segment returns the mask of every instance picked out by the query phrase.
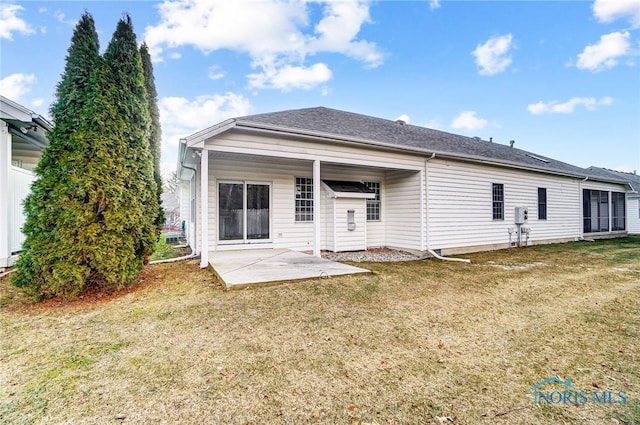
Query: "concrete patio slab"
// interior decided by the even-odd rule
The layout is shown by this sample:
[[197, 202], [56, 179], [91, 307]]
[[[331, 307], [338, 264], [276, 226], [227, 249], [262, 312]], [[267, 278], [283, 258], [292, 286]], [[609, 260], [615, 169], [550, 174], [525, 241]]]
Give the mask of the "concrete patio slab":
[[216, 274], [220, 277], [227, 289], [233, 289], [245, 287], [254, 284], [262, 284], [305, 279], [364, 273], [370, 273], [369, 270], [327, 260], [302, 253], [283, 249], [262, 249], [254, 250], [214, 251], [209, 254], [210, 263]]

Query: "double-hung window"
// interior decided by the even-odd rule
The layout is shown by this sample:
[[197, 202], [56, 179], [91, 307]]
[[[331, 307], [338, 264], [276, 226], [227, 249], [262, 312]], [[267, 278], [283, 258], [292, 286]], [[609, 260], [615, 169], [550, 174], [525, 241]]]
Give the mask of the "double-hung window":
[[304, 177], [295, 177], [295, 222], [304, 222], [313, 221], [314, 212], [313, 179]]
[[367, 221], [380, 221], [381, 209], [380, 186], [380, 182], [363, 182], [367, 187], [375, 192], [375, 198], [366, 200]]
[[494, 183], [492, 185], [492, 210], [493, 220], [504, 220], [504, 184]]
[[538, 188], [538, 219], [541, 220], [546, 220], [547, 218], [547, 189], [545, 188]]

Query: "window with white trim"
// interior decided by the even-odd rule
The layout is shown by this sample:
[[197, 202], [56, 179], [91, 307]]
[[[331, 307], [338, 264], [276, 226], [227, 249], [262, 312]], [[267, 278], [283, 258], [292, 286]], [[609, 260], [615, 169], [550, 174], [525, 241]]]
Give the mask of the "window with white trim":
[[313, 221], [314, 216], [313, 183], [313, 179], [304, 177], [295, 177], [295, 222], [304, 222]]
[[504, 184], [492, 183], [492, 212], [493, 220], [504, 220]]
[[541, 220], [546, 220], [547, 218], [547, 189], [545, 188], [538, 188], [538, 219]]
[[363, 182], [367, 187], [375, 192], [375, 198], [366, 200], [367, 221], [380, 221], [381, 210], [380, 187], [380, 182]]

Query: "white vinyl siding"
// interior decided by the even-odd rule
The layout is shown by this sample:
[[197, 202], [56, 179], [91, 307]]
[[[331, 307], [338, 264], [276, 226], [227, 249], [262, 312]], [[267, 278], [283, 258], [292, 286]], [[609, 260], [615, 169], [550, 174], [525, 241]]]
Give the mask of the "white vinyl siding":
[[631, 234], [640, 234], [640, 198], [627, 197], [627, 222], [628, 232]]
[[[286, 159], [261, 158], [257, 156], [247, 156], [241, 157], [213, 153], [210, 159], [209, 208], [209, 250], [248, 248], [247, 246], [231, 245], [217, 246], [217, 181], [222, 180], [250, 180], [270, 182], [272, 186], [271, 235], [272, 247], [304, 251], [313, 249], [313, 222], [295, 222], [295, 177], [309, 175], [312, 171], [312, 162]], [[334, 164], [321, 164], [321, 179], [330, 180], [365, 181], [379, 181], [381, 185], [381, 222], [367, 222], [357, 227], [366, 229], [366, 247], [394, 246], [410, 249], [420, 249], [420, 224], [419, 209], [409, 210], [408, 205], [419, 205], [419, 195], [420, 189], [419, 172], [394, 172], [368, 167], [350, 167]], [[326, 197], [326, 191], [321, 188], [321, 249], [328, 249], [336, 243], [328, 233], [332, 225], [327, 208], [329, 201]], [[395, 196], [387, 187], [387, 175], [396, 183], [395, 190], [401, 191]], [[387, 204], [391, 205], [393, 213], [387, 220]], [[386, 239], [389, 231], [392, 244]], [[405, 204], [396, 206], [396, 200]], [[411, 216], [411, 221], [407, 221], [407, 213]]]
[[325, 242], [323, 246], [325, 250], [335, 251], [335, 237], [334, 214], [334, 201], [328, 196], [327, 191], [323, 188], [321, 191], [321, 202], [323, 206], [321, 215], [322, 227], [324, 230]]
[[365, 181], [375, 181], [380, 182], [381, 202], [381, 221], [373, 221], [367, 222], [367, 248], [386, 246], [386, 240], [385, 229], [386, 225], [385, 214], [385, 171], [379, 168], [359, 167], [350, 167], [342, 165], [328, 164], [321, 164], [321, 171], [322, 178], [328, 180]]
[[206, 142], [207, 148], [220, 152], [227, 152], [268, 156], [276, 158], [290, 158], [313, 161], [319, 159], [322, 163], [345, 164], [351, 166], [378, 167], [396, 169], [421, 170], [424, 166], [424, 160], [419, 156], [402, 153], [379, 150], [369, 145], [356, 147], [342, 144], [336, 144], [277, 138], [234, 133], [227, 133], [216, 138], [214, 143]]
[[277, 248], [286, 248], [296, 250], [309, 250], [313, 248], [313, 222], [295, 222], [295, 176], [311, 175], [312, 169], [312, 163], [303, 161], [270, 160], [250, 157], [242, 158], [223, 158], [213, 155], [210, 161], [209, 208], [209, 218], [210, 250], [221, 249], [233, 249], [244, 248], [239, 245], [216, 245], [218, 240], [217, 215], [217, 182], [221, 180], [231, 181], [236, 180], [256, 181], [267, 182], [271, 184], [271, 236], [272, 244], [250, 244], [254, 247], [267, 246]]
[[[549, 176], [544, 174], [462, 162], [435, 159], [429, 162], [428, 174], [428, 215], [429, 247], [433, 249], [442, 249], [486, 246], [488, 250], [493, 245], [507, 247], [509, 239], [508, 229], [515, 227], [514, 207], [527, 207], [529, 211], [529, 220], [526, 226], [532, 229], [531, 238], [532, 242], [547, 240], [578, 238], [581, 233], [579, 186], [577, 179]], [[504, 220], [492, 220], [492, 185], [495, 181], [504, 184]], [[537, 187], [547, 187], [548, 220], [531, 220], [537, 216]]]
[[421, 194], [422, 185], [421, 180], [422, 172], [388, 171], [386, 176], [385, 195], [385, 203], [386, 245], [390, 247], [418, 250], [422, 250], [422, 229], [424, 217], [420, 212], [425, 210], [420, 205], [424, 198]]
[[9, 170], [9, 184], [8, 188], [9, 196], [8, 202], [9, 208], [9, 232], [10, 236], [9, 241], [9, 254], [14, 254], [20, 251], [25, 238], [21, 230], [24, 224], [26, 217], [23, 210], [23, 202], [29, 193], [31, 185], [36, 178], [33, 172], [16, 167], [11, 166]]
[[[338, 198], [333, 200], [334, 204], [332, 209], [334, 226], [331, 226], [334, 233], [334, 243], [332, 248], [326, 247], [336, 252], [347, 251], [354, 251], [366, 249], [366, 204], [365, 199]], [[356, 225], [354, 230], [348, 230], [348, 211], [354, 211]]]

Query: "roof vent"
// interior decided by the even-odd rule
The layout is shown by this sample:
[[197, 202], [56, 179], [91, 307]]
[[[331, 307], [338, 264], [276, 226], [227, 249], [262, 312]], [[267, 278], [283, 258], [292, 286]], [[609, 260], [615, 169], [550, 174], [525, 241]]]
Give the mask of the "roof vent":
[[475, 136], [472, 138], [476, 141], [481, 141], [481, 138], [479, 136]]
[[397, 122], [396, 123], [400, 125], [404, 125], [407, 123], [403, 120], [399, 119], [395, 121]]
[[509, 143], [511, 148], [513, 148], [514, 144], [515, 144], [515, 140], [511, 140]]
[[490, 143], [494, 142], [493, 141], [493, 137], [490, 137], [489, 140]]
[[533, 159], [546, 163], [550, 163], [550, 161], [532, 154], [527, 153], [526, 156], [527, 156]]

